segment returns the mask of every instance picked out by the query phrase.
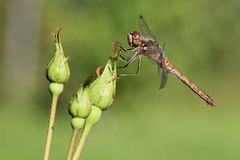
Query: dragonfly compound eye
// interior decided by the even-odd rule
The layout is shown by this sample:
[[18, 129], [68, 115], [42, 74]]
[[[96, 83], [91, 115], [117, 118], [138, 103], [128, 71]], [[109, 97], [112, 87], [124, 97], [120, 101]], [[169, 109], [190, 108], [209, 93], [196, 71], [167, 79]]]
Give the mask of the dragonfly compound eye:
[[128, 34], [128, 44], [132, 47], [136, 47], [140, 45], [141, 41], [141, 37], [139, 32], [135, 31]]

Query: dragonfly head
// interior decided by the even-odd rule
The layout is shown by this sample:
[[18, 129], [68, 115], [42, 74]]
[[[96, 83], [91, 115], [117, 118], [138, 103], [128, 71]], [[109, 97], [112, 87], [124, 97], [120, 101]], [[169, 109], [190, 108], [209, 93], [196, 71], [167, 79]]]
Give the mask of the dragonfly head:
[[129, 46], [133, 47], [137, 47], [140, 46], [140, 45], [142, 41], [142, 39], [140, 33], [136, 31], [132, 32], [130, 32], [127, 36], [127, 38]]

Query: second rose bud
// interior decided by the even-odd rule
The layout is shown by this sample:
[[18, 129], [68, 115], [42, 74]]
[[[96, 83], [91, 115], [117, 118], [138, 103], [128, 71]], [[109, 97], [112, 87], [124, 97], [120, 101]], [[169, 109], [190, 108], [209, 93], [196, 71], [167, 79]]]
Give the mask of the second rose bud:
[[116, 59], [110, 57], [106, 64], [102, 73], [97, 78], [97, 79], [90, 84], [90, 100], [92, 104], [93, 105], [101, 109], [101, 110], [105, 110], [109, 108], [109, 107], [112, 103], [115, 95], [116, 89], [116, 81], [117, 77], [116, 68]]

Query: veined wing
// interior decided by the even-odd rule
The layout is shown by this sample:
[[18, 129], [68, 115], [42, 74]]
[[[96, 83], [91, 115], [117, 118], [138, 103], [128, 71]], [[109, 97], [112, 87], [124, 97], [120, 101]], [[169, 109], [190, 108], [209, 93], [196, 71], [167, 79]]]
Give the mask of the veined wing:
[[164, 66], [162, 69], [162, 73], [160, 85], [160, 89], [164, 88], [164, 87], [166, 84], [168, 76], [168, 71]]
[[144, 18], [142, 15], [140, 15], [138, 20], [141, 33], [143, 38], [149, 39], [157, 41], [152, 31], [151, 31]]
[[167, 68], [163, 67], [161, 69], [158, 65], [158, 73], [161, 78], [160, 84], [160, 88], [158, 89], [161, 89], [165, 87], [168, 77], [168, 72]]
[[[139, 25], [141, 33], [143, 38], [147, 39], [151, 39], [152, 40], [157, 41], [152, 31], [151, 31], [144, 18], [141, 14], [139, 17]], [[164, 88], [164, 87], [166, 84], [168, 76], [168, 71], [164, 66], [163, 64], [162, 67], [162, 72], [159, 66], [158, 71], [158, 72], [161, 77], [160, 88], [160, 89]], [[159, 48], [160, 60], [164, 58], [165, 57], [161, 48], [160, 50]]]

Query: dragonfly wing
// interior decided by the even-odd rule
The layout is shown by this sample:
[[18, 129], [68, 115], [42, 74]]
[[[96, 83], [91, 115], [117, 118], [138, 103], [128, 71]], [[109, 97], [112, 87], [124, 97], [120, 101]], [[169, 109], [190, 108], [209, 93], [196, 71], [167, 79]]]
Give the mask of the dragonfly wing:
[[[154, 41], [157, 42], [157, 40], [154, 35], [153, 33], [147, 24], [143, 16], [139, 16], [139, 19], [138, 20], [141, 33], [141, 36], [145, 39], [149, 39]], [[164, 56], [163, 53], [164, 52], [159, 53], [163, 55], [160, 55], [163, 57]]]
[[140, 15], [138, 21], [141, 33], [143, 38], [150, 39], [157, 41], [152, 31], [151, 31], [144, 18], [142, 15]]
[[[168, 77], [168, 70], [164, 67], [163, 66], [161, 73], [162, 71], [161, 76], [160, 89], [164, 88], [164, 87], [166, 84]], [[160, 71], [160, 67], [158, 70]]]

